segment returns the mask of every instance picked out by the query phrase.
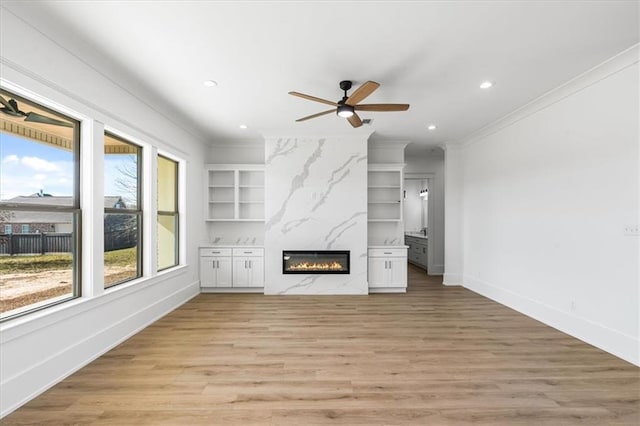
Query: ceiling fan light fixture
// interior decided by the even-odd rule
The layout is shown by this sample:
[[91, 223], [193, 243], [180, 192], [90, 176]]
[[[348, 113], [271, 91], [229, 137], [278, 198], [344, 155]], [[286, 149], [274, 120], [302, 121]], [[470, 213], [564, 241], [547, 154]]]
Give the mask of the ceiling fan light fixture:
[[354, 115], [354, 107], [350, 105], [348, 105], [342, 104], [337, 107], [337, 115], [340, 117], [344, 118], [348, 118]]

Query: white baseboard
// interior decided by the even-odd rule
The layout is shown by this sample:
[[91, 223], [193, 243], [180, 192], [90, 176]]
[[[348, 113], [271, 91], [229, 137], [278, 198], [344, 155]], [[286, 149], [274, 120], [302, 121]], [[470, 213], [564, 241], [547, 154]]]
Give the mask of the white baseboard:
[[140, 310], [113, 323], [109, 326], [69, 346], [63, 351], [58, 352], [2, 382], [3, 404], [0, 413], [0, 418], [4, 417], [83, 367], [175, 309], [199, 294], [199, 283], [196, 281], [180, 288], [174, 292], [148, 306], [144, 310]]
[[442, 264], [434, 264], [428, 271], [428, 275], [433, 276], [444, 275], [444, 265]]
[[200, 288], [201, 293], [249, 293], [264, 294], [264, 287], [244, 287], [240, 288], [236, 287], [232, 288], [226, 288], [204, 287]]
[[369, 294], [382, 293], [406, 293], [406, 287], [390, 287], [386, 288], [369, 288]]
[[640, 367], [640, 340], [603, 325], [558, 309], [535, 300], [525, 297], [470, 276], [464, 276], [464, 287], [528, 316], [556, 329], [616, 356]]
[[463, 284], [463, 279], [461, 274], [457, 274], [445, 273], [443, 275], [443, 285], [450, 286], [459, 286]]

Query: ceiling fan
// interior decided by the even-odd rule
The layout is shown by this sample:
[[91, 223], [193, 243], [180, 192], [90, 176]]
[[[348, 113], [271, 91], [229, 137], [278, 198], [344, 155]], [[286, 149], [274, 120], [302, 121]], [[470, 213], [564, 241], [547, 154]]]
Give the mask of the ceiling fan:
[[30, 112], [26, 113], [20, 110], [15, 99], [10, 99], [7, 101], [4, 97], [0, 96], [0, 103], [3, 105], [0, 109], [2, 113], [15, 117], [24, 117], [24, 121], [68, 127], [74, 127], [71, 123], [51, 118], [35, 112]]
[[344, 91], [344, 95], [342, 99], [337, 102], [319, 98], [297, 92], [288, 92], [291, 95], [334, 106], [335, 108], [301, 118], [295, 121], [300, 122], [335, 112], [341, 117], [347, 118], [348, 121], [354, 128], [361, 127], [362, 121], [355, 111], [377, 111], [381, 112], [398, 111], [405, 111], [409, 109], [409, 104], [358, 104], [377, 89], [381, 85], [372, 81], [367, 81], [359, 87], [348, 97], [347, 92], [353, 86], [351, 81], [346, 80], [339, 83], [340, 89]]

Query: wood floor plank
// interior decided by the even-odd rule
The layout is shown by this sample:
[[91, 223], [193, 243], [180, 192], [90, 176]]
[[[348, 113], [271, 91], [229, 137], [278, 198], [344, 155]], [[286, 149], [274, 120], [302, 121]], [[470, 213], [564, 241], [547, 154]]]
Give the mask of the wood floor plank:
[[408, 293], [361, 296], [266, 296], [255, 294], [201, 294], [3, 419], [2, 425], [39, 424], [138, 425], [427, 425], [640, 425], [640, 369], [617, 358], [461, 287], [442, 287], [440, 277], [429, 277], [423, 271], [410, 266]]

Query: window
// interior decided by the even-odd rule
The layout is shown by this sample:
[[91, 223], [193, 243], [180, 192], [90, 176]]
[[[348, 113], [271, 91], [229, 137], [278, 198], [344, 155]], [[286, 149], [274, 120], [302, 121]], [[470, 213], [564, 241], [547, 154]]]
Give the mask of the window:
[[4, 225], [4, 233], [7, 234], [12, 234], [12, 225]]
[[0, 222], [4, 222], [5, 233], [12, 228], [12, 224], [22, 224], [20, 234], [0, 238], [0, 319], [8, 318], [79, 296], [80, 292], [80, 256], [79, 221], [80, 216], [79, 187], [79, 171], [80, 127], [79, 122], [36, 103], [1, 89], [0, 93], [4, 112], [0, 117]]
[[104, 228], [104, 288], [110, 287], [140, 277], [142, 273], [141, 263], [142, 255], [141, 242], [142, 238], [141, 179], [141, 147], [105, 131], [104, 148], [104, 197], [105, 205]]
[[179, 227], [178, 222], [179, 217], [178, 212], [178, 162], [159, 155], [157, 160], [158, 176], [158, 190], [157, 199], [158, 203], [157, 230], [157, 256], [158, 270], [166, 269], [178, 264], [179, 255], [178, 246]]

